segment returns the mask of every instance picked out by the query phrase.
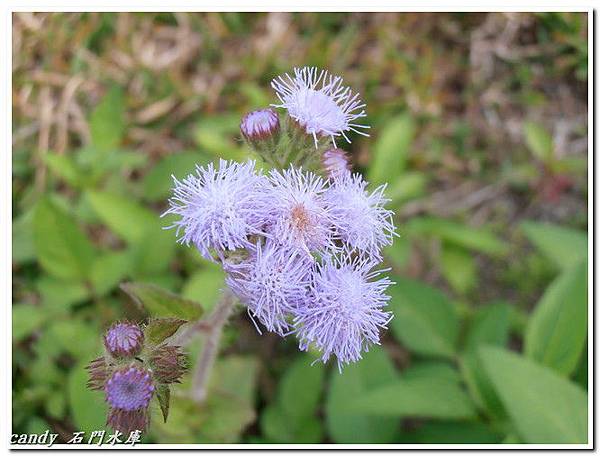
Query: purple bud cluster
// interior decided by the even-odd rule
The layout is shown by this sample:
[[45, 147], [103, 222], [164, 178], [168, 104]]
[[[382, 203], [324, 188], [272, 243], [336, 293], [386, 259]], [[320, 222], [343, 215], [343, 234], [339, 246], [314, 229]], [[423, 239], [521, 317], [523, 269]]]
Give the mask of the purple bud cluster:
[[[222, 264], [227, 274], [226, 283], [245, 306], [258, 331], [261, 326], [282, 336], [296, 334], [301, 351], [313, 347], [320, 351], [324, 363], [334, 355], [340, 369], [347, 363], [358, 361], [371, 345], [380, 343], [380, 330], [386, 327], [393, 315], [385, 309], [389, 298], [385, 291], [391, 283], [378, 267], [382, 259], [381, 248], [391, 244], [395, 233], [392, 211], [386, 209], [385, 184], [370, 191], [367, 183], [359, 173], [352, 173], [347, 153], [335, 146], [335, 138], [352, 131], [363, 134], [360, 130], [368, 127], [354, 122], [366, 115], [359, 97], [342, 84], [342, 79], [314, 68], [303, 68], [277, 78], [271, 83], [282, 104], [272, 106], [285, 108], [288, 115], [282, 125], [295, 125], [287, 141], [271, 141], [275, 135], [286, 136], [277, 114], [272, 108], [251, 112], [243, 118], [240, 127], [242, 135], [274, 168], [264, 173], [257, 169], [254, 160], [243, 163], [221, 160], [218, 166], [197, 167], [196, 172], [181, 181], [175, 180], [168, 213], [180, 216], [173, 224], [181, 243], [195, 245], [204, 257]], [[295, 143], [306, 139], [320, 169], [313, 172], [306, 169], [306, 154]], [[320, 138], [333, 141], [334, 148], [318, 148]], [[268, 154], [277, 154], [276, 160], [268, 160]], [[298, 130], [304, 138], [297, 137]]]
[[106, 401], [109, 406], [107, 422], [113, 429], [126, 433], [136, 430], [145, 431], [149, 424], [149, 404], [158, 387], [179, 382], [186, 369], [185, 358], [179, 347], [163, 343], [157, 346], [145, 343], [144, 329], [136, 323], [126, 321], [114, 323], [106, 332], [104, 337], [105, 355], [91, 361], [87, 368], [89, 374], [88, 389], [104, 391]]

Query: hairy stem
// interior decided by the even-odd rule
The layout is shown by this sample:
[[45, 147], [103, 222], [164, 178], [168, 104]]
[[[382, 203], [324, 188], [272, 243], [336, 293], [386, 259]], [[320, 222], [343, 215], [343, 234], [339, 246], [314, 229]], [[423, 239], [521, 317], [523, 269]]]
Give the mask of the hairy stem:
[[[230, 290], [226, 288], [221, 299], [208, 319], [199, 321], [193, 328], [200, 329], [204, 329], [205, 334], [204, 339], [204, 344], [197, 363], [194, 374], [191, 393], [192, 397], [196, 402], [201, 403], [206, 399], [208, 381], [219, 349], [219, 345], [223, 328], [229, 317], [234, 306], [235, 300], [233, 295]], [[205, 324], [200, 325], [201, 321]]]

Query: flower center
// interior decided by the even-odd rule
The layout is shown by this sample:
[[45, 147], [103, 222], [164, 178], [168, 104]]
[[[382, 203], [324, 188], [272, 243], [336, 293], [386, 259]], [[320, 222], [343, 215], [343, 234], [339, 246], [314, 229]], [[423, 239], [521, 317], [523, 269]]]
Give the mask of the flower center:
[[132, 383], [127, 383], [124, 385], [124, 389], [125, 393], [129, 394], [133, 394], [136, 390], [136, 388], [134, 384]]
[[305, 232], [309, 230], [312, 224], [311, 222], [311, 218], [305, 207], [301, 204], [297, 204], [292, 208], [291, 213], [291, 218], [293, 227], [298, 231]]

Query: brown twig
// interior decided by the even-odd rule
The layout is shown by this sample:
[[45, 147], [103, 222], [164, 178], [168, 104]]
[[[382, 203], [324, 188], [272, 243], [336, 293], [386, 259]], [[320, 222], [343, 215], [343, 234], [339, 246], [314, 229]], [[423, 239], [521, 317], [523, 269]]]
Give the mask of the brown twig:
[[208, 320], [211, 324], [205, 335], [204, 345], [196, 367], [192, 384], [192, 399], [201, 404], [206, 398], [208, 381], [218, 352], [219, 344], [223, 328], [229, 317], [234, 306], [235, 300], [233, 295], [229, 289], [225, 289], [222, 298]]
[[58, 112], [57, 129], [56, 152], [60, 154], [64, 153], [68, 146], [69, 118], [69, 108], [79, 86], [84, 82], [82, 76], [76, 75], [69, 80], [65, 86], [62, 95]]
[[43, 87], [40, 96], [40, 109], [39, 118], [40, 132], [38, 138], [38, 149], [36, 157], [36, 170], [34, 186], [38, 194], [42, 193], [45, 185], [46, 177], [46, 166], [44, 158], [50, 146], [50, 138], [51, 128], [53, 121], [53, 114], [54, 104], [52, 98], [51, 90], [47, 87]]

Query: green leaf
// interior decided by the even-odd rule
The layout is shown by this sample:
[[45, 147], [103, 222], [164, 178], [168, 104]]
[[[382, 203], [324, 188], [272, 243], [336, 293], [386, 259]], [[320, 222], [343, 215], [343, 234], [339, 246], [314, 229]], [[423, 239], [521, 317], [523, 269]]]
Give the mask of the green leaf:
[[477, 283], [477, 272], [475, 262], [472, 254], [462, 248], [449, 244], [444, 243], [442, 247], [440, 259], [440, 265], [442, 274], [455, 291], [462, 294], [466, 293], [475, 287]]
[[310, 416], [301, 417], [290, 421], [286, 414], [277, 405], [271, 404], [262, 413], [260, 422], [263, 435], [267, 438], [269, 443], [292, 443], [296, 444], [305, 443], [320, 443], [323, 435], [323, 428], [321, 423], [316, 417]]
[[18, 264], [35, 260], [36, 256], [33, 231], [34, 215], [35, 210], [29, 210], [12, 221], [12, 262]]
[[225, 274], [220, 267], [210, 265], [200, 270], [192, 275], [185, 284], [182, 290], [182, 297], [200, 302], [206, 311], [211, 310], [218, 302], [222, 293], [222, 290], [225, 285]]
[[506, 415], [504, 408], [487, 374], [483, 368], [482, 362], [477, 350], [470, 350], [462, 355], [460, 361], [460, 369], [469, 393], [477, 405], [483, 412], [492, 417], [498, 419], [503, 419]]
[[278, 392], [282, 410], [287, 416], [294, 417], [302, 417], [314, 414], [318, 406], [322, 391], [325, 370], [322, 364], [311, 365], [314, 359], [307, 355], [303, 355], [298, 357], [284, 375], [279, 385]]
[[148, 323], [144, 330], [145, 340], [152, 345], [158, 345], [160, 344], [177, 332], [181, 325], [185, 324], [186, 320], [175, 318], [153, 318]]
[[106, 150], [111, 150], [116, 148], [121, 144], [125, 130], [125, 108], [123, 91], [116, 85], [109, 89], [107, 93], [92, 113], [90, 117], [90, 131], [93, 145], [99, 149]]
[[531, 317], [525, 333], [525, 354], [535, 360], [554, 369], [561, 374], [567, 375], [573, 372], [584, 348], [587, 335], [587, 271], [586, 262], [582, 262], [565, 271], [548, 287], [534, 311]]
[[69, 375], [67, 388], [68, 392], [69, 405], [71, 412], [71, 416], [78, 431], [88, 431], [101, 430], [105, 429], [108, 409], [102, 392], [89, 390], [86, 386], [88, 378], [88, 374], [85, 369], [86, 363], [76, 365]]
[[40, 308], [26, 304], [12, 305], [12, 339], [18, 341], [30, 335], [34, 331], [41, 327], [48, 316], [46, 313], [42, 312]]
[[121, 289], [127, 293], [142, 309], [146, 309], [151, 316], [156, 317], [175, 317], [190, 321], [197, 320], [203, 313], [203, 309], [197, 302], [183, 298], [173, 293], [151, 284], [137, 283], [126, 283], [121, 285]]
[[251, 152], [245, 147], [240, 147], [234, 144], [226, 135], [204, 125], [201, 125], [196, 131], [195, 138], [197, 143], [203, 151], [205, 151], [217, 157], [229, 160], [243, 161], [248, 158]]
[[521, 227], [528, 239], [540, 252], [548, 258], [560, 269], [568, 269], [587, 257], [588, 245], [588, 241], [586, 233], [552, 224], [530, 221], [526, 221], [521, 224]]
[[202, 429], [202, 438], [207, 441], [220, 442], [236, 441], [244, 428], [254, 420], [255, 416], [253, 404], [255, 399], [258, 364], [254, 358], [246, 356], [230, 356], [220, 360], [216, 365], [212, 376], [208, 393], [207, 408], [210, 414]]
[[405, 170], [406, 163], [412, 142], [415, 134], [416, 128], [415, 124], [410, 114], [404, 113], [388, 121], [384, 127], [380, 136], [376, 142], [374, 148], [373, 156], [368, 175], [368, 180], [376, 185], [388, 182], [395, 182], [400, 174]]
[[157, 386], [156, 391], [156, 395], [162, 414], [165, 424], [167, 421], [169, 412], [170, 398], [170, 390], [169, 385], [162, 384]]
[[46, 408], [50, 416], [55, 418], [60, 419], [64, 417], [65, 411], [67, 404], [66, 397], [61, 388], [61, 391], [57, 392], [49, 397], [46, 402]]
[[470, 323], [466, 338], [465, 346], [467, 350], [471, 350], [485, 344], [502, 346], [506, 345], [508, 339], [510, 326], [510, 314], [511, 308], [507, 303], [501, 302], [498, 302], [478, 307]]
[[420, 427], [408, 438], [410, 443], [433, 444], [487, 444], [500, 443], [502, 437], [498, 433], [493, 431], [486, 424], [478, 422], [430, 422], [424, 424]]
[[251, 106], [265, 106], [269, 105], [271, 98], [269, 93], [262, 86], [255, 82], [243, 82], [239, 84], [239, 89], [242, 94], [247, 98], [247, 104]]
[[411, 172], [404, 172], [401, 176], [390, 182], [390, 186], [386, 189], [386, 196], [392, 200], [390, 204], [392, 208], [398, 206], [405, 201], [419, 197], [424, 194], [428, 180], [428, 176], [424, 173], [416, 171]]
[[37, 417], [32, 417], [27, 423], [26, 432], [30, 434], [36, 434], [40, 436], [46, 432], [50, 429], [52, 429], [48, 422], [41, 418]]
[[523, 127], [526, 144], [536, 158], [545, 163], [549, 162], [553, 157], [553, 139], [543, 126], [533, 122], [526, 122]]
[[326, 423], [330, 437], [337, 443], [386, 443], [393, 442], [400, 424], [395, 418], [371, 416], [348, 410], [347, 403], [360, 397], [373, 389], [390, 383], [397, 379], [397, 374], [391, 362], [383, 350], [375, 348], [366, 353], [360, 362], [345, 367], [342, 374], [336, 370], [332, 372], [326, 405]]
[[228, 114], [213, 114], [207, 117], [200, 119], [198, 128], [202, 130], [213, 131], [223, 135], [232, 135], [239, 134], [240, 122], [240, 117], [238, 113], [230, 113]]
[[206, 402], [201, 405], [189, 399], [189, 385], [184, 385], [180, 388], [174, 388], [171, 392], [168, 423], [164, 423], [162, 419], [153, 420], [152, 431], [159, 443], [233, 443], [238, 441], [242, 432], [255, 418], [253, 405], [256, 387], [257, 361], [250, 357], [231, 356], [217, 360], [212, 374]]
[[276, 400], [271, 402], [261, 416], [261, 427], [266, 437], [275, 442], [288, 443], [318, 443], [322, 437], [323, 431], [320, 421], [316, 417], [316, 413], [321, 397], [325, 370], [322, 364], [311, 365], [313, 360], [309, 355], [300, 355], [285, 372], [278, 386]]
[[92, 191], [88, 191], [87, 196], [93, 209], [107, 226], [118, 235], [128, 242], [134, 243], [137, 241], [141, 241], [151, 227], [157, 230], [161, 229], [159, 216], [151, 211], [141, 206], [130, 199], [114, 194], [104, 192]]
[[515, 306], [511, 306], [510, 309], [509, 321], [510, 331], [522, 337], [524, 335], [528, 322], [529, 316], [526, 311]]
[[390, 306], [394, 314], [391, 324], [391, 328], [395, 336], [404, 344], [412, 350], [419, 354], [429, 356], [454, 357], [458, 335], [459, 323], [455, 307], [443, 293], [422, 283], [397, 276], [393, 276], [392, 280], [397, 283], [388, 289], [391, 296]]
[[407, 264], [410, 257], [411, 244], [408, 238], [404, 236], [393, 239], [393, 244], [384, 248], [384, 254], [386, 259], [392, 263], [394, 267], [401, 268]]
[[418, 218], [414, 218], [406, 224], [406, 229], [411, 231], [416, 234], [434, 236], [461, 247], [494, 256], [504, 256], [508, 251], [508, 247], [506, 243], [498, 238], [485, 228], [474, 228], [448, 220], [434, 217], [422, 217]]
[[396, 381], [378, 388], [372, 388], [367, 392], [349, 401], [348, 406], [351, 410], [364, 414], [380, 416], [407, 417], [422, 417], [446, 419], [456, 419], [473, 418], [475, 414], [475, 408], [469, 397], [458, 384], [454, 381], [443, 378], [420, 378], [409, 380], [404, 379]]
[[587, 391], [588, 387], [588, 360], [589, 362], [587, 342], [585, 348], [580, 358], [579, 363], [574, 372], [572, 376], [573, 381], [574, 381]]
[[108, 252], [96, 258], [92, 266], [90, 279], [95, 292], [98, 296], [102, 296], [109, 292], [113, 289], [130, 274], [132, 267], [132, 259], [129, 252]]
[[491, 347], [482, 347], [479, 351], [485, 368], [518, 432], [526, 443], [586, 443], [588, 430], [587, 421], [587, 395], [579, 386], [561, 377], [549, 368], [541, 366], [512, 352], [503, 349]]
[[143, 189], [143, 197], [149, 201], [159, 201], [167, 198], [173, 185], [173, 176], [181, 180], [190, 174], [195, 173], [195, 166], [198, 165], [202, 166], [208, 164], [210, 160], [207, 156], [198, 152], [183, 152], [166, 156], [153, 167], [145, 176], [142, 183]]
[[177, 242], [176, 244], [174, 233], [164, 230], [158, 223], [158, 217], [155, 222], [147, 228], [140, 239], [132, 243], [129, 252], [131, 257], [132, 269], [132, 276], [137, 279], [157, 275], [167, 271], [176, 254]]
[[47, 276], [41, 276], [36, 283], [36, 288], [41, 297], [43, 307], [55, 316], [69, 313], [71, 308], [76, 304], [83, 302], [91, 297], [90, 289], [84, 284], [78, 281], [67, 281]]
[[96, 356], [100, 349], [101, 345], [101, 338], [98, 337], [99, 333], [99, 328], [92, 324], [79, 320], [70, 320], [64, 319], [55, 321], [46, 330], [48, 337], [52, 339], [56, 349], [61, 353], [68, 353], [77, 359], [90, 360]]
[[40, 263], [50, 274], [63, 279], [87, 279], [94, 256], [94, 248], [72, 217], [48, 199], [43, 199], [38, 202], [35, 210], [33, 231], [35, 246]]
[[63, 155], [59, 155], [55, 153], [49, 153], [44, 156], [44, 160], [50, 170], [70, 185], [74, 187], [79, 187], [82, 182], [82, 177], [81, 172], [74, 161], [71, 156]]
[[456, 369], [446, 362], [436, 361], [418, 361], [412, 363], [409, 367], [403, 370], [401, 378], [404, 380], [416, 380], [432, 378], [444, 379], [450, 382], [460, 383], [461, 379], [459, 374]]
[[477, 350], [480, 346], [489, 345], [505, 346], [509, 337], [511, 307], [505, 302], [496, 302], [477, 308], [469, 324], [468, 330], [465, 341], [465, 353], [461, 356], [460, 368], [469, 392], [480, 409], [494, 417], [505, 417], [505, 412], [503, 406], [482, 366]]
[[512, 433], [508, 433], [502, 442], [500, 443], [505, 444], [520, 444], [524, 443], [518, 438], [518, 436]]

